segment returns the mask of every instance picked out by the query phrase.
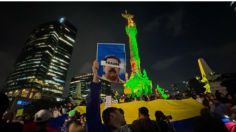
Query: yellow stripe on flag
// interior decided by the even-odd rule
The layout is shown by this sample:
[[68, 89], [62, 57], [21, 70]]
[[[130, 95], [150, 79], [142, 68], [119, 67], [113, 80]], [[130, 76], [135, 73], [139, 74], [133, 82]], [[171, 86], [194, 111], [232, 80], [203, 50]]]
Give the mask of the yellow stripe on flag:
[[[173, 119], [170, 121], [177, 121], [192, 118], [199, 115], [200, 114], [200, 110], [203, 108], [202, 104], [199, 103], [195, 100], [191, 98], [187, 99], [179, 100], [167, 100], [159, 99], [151, 101], [139, 101], [124, 103], [116, 104], [112, 104], [112, 107], [122, 108], [124, 110], [126, 122], [129, 124], [130, 124], [135, 120], [138, 118], [138, 109], [143, 106], [148, 108], [150, 117], [153, 120], [155, 120], [155, 111], [159, 110], [163, 112], [166, 115], [171, 115]], [[78, 111], [82, 114], [86, 112], [86, 106], [79, 106], [75, 108], [78, 110], [76, 111]], [[101, 104], [101, 114], [104, 108], [104, 104]]]

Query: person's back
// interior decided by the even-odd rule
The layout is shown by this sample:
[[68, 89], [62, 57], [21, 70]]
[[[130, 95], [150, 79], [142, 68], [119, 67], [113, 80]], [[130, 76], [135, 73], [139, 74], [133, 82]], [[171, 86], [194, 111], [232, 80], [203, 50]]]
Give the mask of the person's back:
[[131, 131], [134, 132], [159, 132], [159, 129], [156, 122], [151, 120], [148, 118], [146, 119], [141, 119], [133, 121], [132, 125], [131, 126]]
[[166, 117], [162, 111], [156, 111], [155, 114], [157, 125], [158, 125], [161, 132], [174, 132], [175, 130], [173, 126], [171, 124], [169, 120], [170, 119]]
[[140, 108], [139, 109], [139, 113], [138, 120], [133, 121], [133, 123], [131, 125], [131, 131], [134, 132], [159, 132], [159, 128], [156, 122], [151, 120], [149, 117], [149, 112], [147, 108], [146, 107], [142, 107]]
[[157, 125], [158, 125], [161, 132], [168, 132], [169, 130], [169, 126], [167, 122], [163, 120], [159, 120], [161, 121], [157, 121]]
[[194, 122], [193, 125], [194, 132], [210, 132], [215, 131], [224, 132], [228, 132], [227, 128], [226, 127], [223, 122], [219, 119], [211, 115], [208, 109], [204, 108], [201, 111], [201, 116], [197, 117]]
[[216, 131], [223, 132], [228, 132], [228, 131], [224, 125], [221, 121], [216, 119], [217, 118], [207, 117], [201, 117], [203, 116], [199, 117], [195, 120], [195, 122], [193, 126], [194, 132], [212, 132], [218, 130]]

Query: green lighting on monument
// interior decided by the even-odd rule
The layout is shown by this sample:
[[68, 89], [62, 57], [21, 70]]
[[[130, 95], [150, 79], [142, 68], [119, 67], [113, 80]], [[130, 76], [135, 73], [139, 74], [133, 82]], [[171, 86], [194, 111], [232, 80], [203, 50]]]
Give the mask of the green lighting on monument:
[[158, 85], [157, 85], [156, 89], [160, 94], [163, 99], [167, 99], [169, 97], [165, 92], [165, 90]]
[[152, 93], [152, 81], [150, 80], [149, 79], [145, 70], [144, 69], [142, 74], [141, 70], [140, 65], [140, 59], [138, 49], [137, 38], [136, 40], [137, 31], [136, 26], [133, 20], [133, 15], [127, 13], [127, 11], [121, 16], [128, 20], [128, 24], [125, 29], [127, 34], [129, 38], [130, 54], [131, 72], [130, 78], [128, 79], [124, 85], [126, 89], [130, 89], [131, 93], [132, 96], [135, 97], [141, 97], [139, 96], [145, 95], [145, 96]]

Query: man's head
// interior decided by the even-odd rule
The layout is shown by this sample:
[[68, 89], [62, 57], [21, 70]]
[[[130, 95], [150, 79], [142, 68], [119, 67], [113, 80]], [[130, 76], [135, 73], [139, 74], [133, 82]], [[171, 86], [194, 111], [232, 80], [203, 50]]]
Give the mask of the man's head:
[[117, 129], [124, 124], [125, 124], [125, 120], [123, 115], [119, 109], [114, 107], [110, 107], [106, 109], [105, 109], [102, 114], [102, 116], [104, 124], [105, 124], [114, 128]]
[[116, 67], [108, 66], [105, 65], [103, 68], [104, 74], [105, 72], [104, 76], [111, 81], [117, 81], [117, 80], [119, 77], [120, 68], [117, 67], [121, 64], [120, 63], [120, 59], [115, 56], [111, 56], [113, 55], [109, 56], [107, 56], [104, 58], [104, 62], [105, 60], [106, 64], [118, 66]]
[[162, 111], [157, 111], [156, 110], [155, 115], [157, 121], [164, 120], [166, 119], [166, 117]]
[[143, 107], [139, 108], [139, 119], [142, 119], [149, 118], [149, 112], [147, 108], [146, 107]]

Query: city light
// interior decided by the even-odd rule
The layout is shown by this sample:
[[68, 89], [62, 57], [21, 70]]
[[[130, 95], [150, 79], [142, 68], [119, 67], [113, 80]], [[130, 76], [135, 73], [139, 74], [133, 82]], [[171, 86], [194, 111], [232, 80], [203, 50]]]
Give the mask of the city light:
[[59, 20], [60, 23], [64, 23], [65, 19], [64, 17], [61, 17]]

